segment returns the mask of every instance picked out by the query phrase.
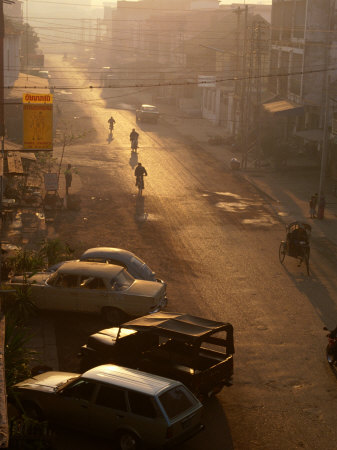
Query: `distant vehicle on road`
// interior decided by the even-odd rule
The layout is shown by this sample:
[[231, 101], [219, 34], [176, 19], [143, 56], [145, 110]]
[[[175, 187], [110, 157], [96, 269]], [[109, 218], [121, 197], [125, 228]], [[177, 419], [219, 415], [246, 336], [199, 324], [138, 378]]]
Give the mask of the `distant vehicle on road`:
[[204, 428], [201, 423], [202, 405], [184, 385], [176, 381], [142, 372], [113, 365], [103, 365], [81, 374], [62, 372], [47, 372], [26, 380], [13, 387], [13, 398], [19, 400], [27, 415], [41, 419], [112, 440], [113, 448], [124, 450], [148, 449], [153, 447], [172, 448], [187, 440]]
[[142, 104], [140, 108], [136, 110], [136, 120], [139, 121], [145, 122], [147, 121], [157, 123], [159, 118], [159, 112], [156, 106], [148, 105], [146, 104]]
[[159, 312], [123, 324], [118, 328], [105, 329], [90, 336], [86, 345], [82, 346], [79, 356], [81, 357], [81, 371], [102, 364], [111, 363], [139, 369], [144, 371], [178, 380], [183, 383], [197, 395], [201, 398], [206, 398], [218, 393], [226, 385], [230, 385], [233, 374], [233, 358], [234, 350], [233, 327], [230, 323], [218, 322], [185, 314], [165, 312]]
[[51, 78], [51, 74], [50, 76], [49, 71], [45, 70], [40, 70], [37, 72], [37, 76], [50, 80]]
[[[72, 261], [63, 263], [54, 273], [44, 272], [33, 275], [28, 279], [33, 293], [35, 303], [38, 308], [44, 310], [53, 310], [102, 314], [109, 322], [116, 325], [121, 323], [131, 316], [136, 317], [157, 312], [166, 306], [167, 302], [164, 285], [156, 282], [136, 280], [123, 267], [110, 264], [103, 264], [91, 262]], [[25, 282], [25, 277], [22, 275], [11, 278], [10, 286], [22, 286]]]

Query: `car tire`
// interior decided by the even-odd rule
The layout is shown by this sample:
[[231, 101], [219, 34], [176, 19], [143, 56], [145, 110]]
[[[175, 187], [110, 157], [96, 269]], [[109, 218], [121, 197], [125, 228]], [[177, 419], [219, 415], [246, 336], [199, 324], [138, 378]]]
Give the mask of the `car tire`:
[[118, 433], [117, 440], [117, 448], [120, 450], [138, 450], [141, 448], [141, 444], [140, 440], [135, 434], [128, 430], [122, 430]]
[[110, 324], [114, 326], [119, 325], [125, 321], [127, 317], [125, 313], [117, 308], [109, 307], [105, 307], [107, 308], [103, 308], [102, 314], [106, 321]]

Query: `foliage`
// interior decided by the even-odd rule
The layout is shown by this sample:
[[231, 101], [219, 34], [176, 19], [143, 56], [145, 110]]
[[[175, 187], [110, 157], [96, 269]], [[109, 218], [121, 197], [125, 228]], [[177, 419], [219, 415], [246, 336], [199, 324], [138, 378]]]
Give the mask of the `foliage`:
[[67, 243], [63, 243], [60, 239], [56, 238], [57, 239], [46, 239], [42, 242], [39, 253], [40, 257], [47, 259], [48, 266], [53, 265], [59, 262], [69, 258], [73, 255], [74, 251]]
[[37, 163], [39, 172], [52, 172], [55, 166], [57, 159], [58, 158], [54, 158], [50, 152], [37, 152], [36, 155]]
[[23, 249], [21, 249], [16, 252], [14, 256], [8, 258], [9, 265], [12, 271], [15, 273], [23, 274], [29, 272], [34, 272], [40, 269], [44, 266], [44, 262], [40, 252], [31, 251]]
[[16, 323], [21, 324], [25, 324], [28, 320], [31, 317], [37, 313], [38, 309], [34, 302], [32, 290], [30, 284], [27, 282], [21, 286], [15, 286], [15, 293], [9, 300], [6, 304], [6, 310], [10, 313], [12, 317], [16, 319]]
[[30, 366], [33, 360], [35, 360], [36, 354], [33, 350], [29, 350], [28, 346], [32, 336], [30, 331], [21, 324], [18, 324], [16, 315], [12, 313], [6, 313], [5, 334], [5, 348], [4, 352], [5, 362], [5, 372], [7, 392], [9, 392], [14, 384], [24, 380], [30, 376]]
[[52, 445], [52, 434], [47, 422], [40, 422], [25, 415], [21, 417], [17, 418], [10, 423], [10, 442], [9, 449], [36, 450], [45, 450], [53, 448]]
[[32, 27], [27, 23], [25, 23], [21, 25], [21, 32], [22, 30], [21, 39], [21, 46], [22, 54], [24, 62], [26, 62], [29, 54], [35, 54], [38, 47], [38, 43], [40, 40], [36, 32], [33, 27]]

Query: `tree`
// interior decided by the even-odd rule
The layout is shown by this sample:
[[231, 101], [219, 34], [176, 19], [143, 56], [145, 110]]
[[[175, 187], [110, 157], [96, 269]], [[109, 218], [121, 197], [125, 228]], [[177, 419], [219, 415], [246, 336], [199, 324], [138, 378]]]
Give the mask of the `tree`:
[[36, 54], [37, 52], [38, 44], [40, 40], [40, 39], [37, 34], [33, 27], [32, 27], [27, 23], [21, 25], [21, 29], [22, 33], [21, 38], [21, 52], [23, 59], [24, 63], [27, 63], [29, 60], [29, 55]]

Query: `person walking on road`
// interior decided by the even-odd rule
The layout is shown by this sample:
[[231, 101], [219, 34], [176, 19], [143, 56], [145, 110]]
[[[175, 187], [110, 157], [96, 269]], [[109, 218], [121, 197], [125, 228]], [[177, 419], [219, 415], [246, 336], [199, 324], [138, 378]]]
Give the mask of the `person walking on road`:
[[135, 131], [137, 130], [133, 129], [130, 134], [131, 150], [133, 151], [137, 151], [138, 147], [138, 142], [139, 134]]
[[66, 185], [66, 194], [68, 197], [68, 193], [70, 186], [71, 188], [72, 180], [72, 168], [70, 163], [69, 165], [68, 163], [67, 168], [64, 173], [65, 177]]

